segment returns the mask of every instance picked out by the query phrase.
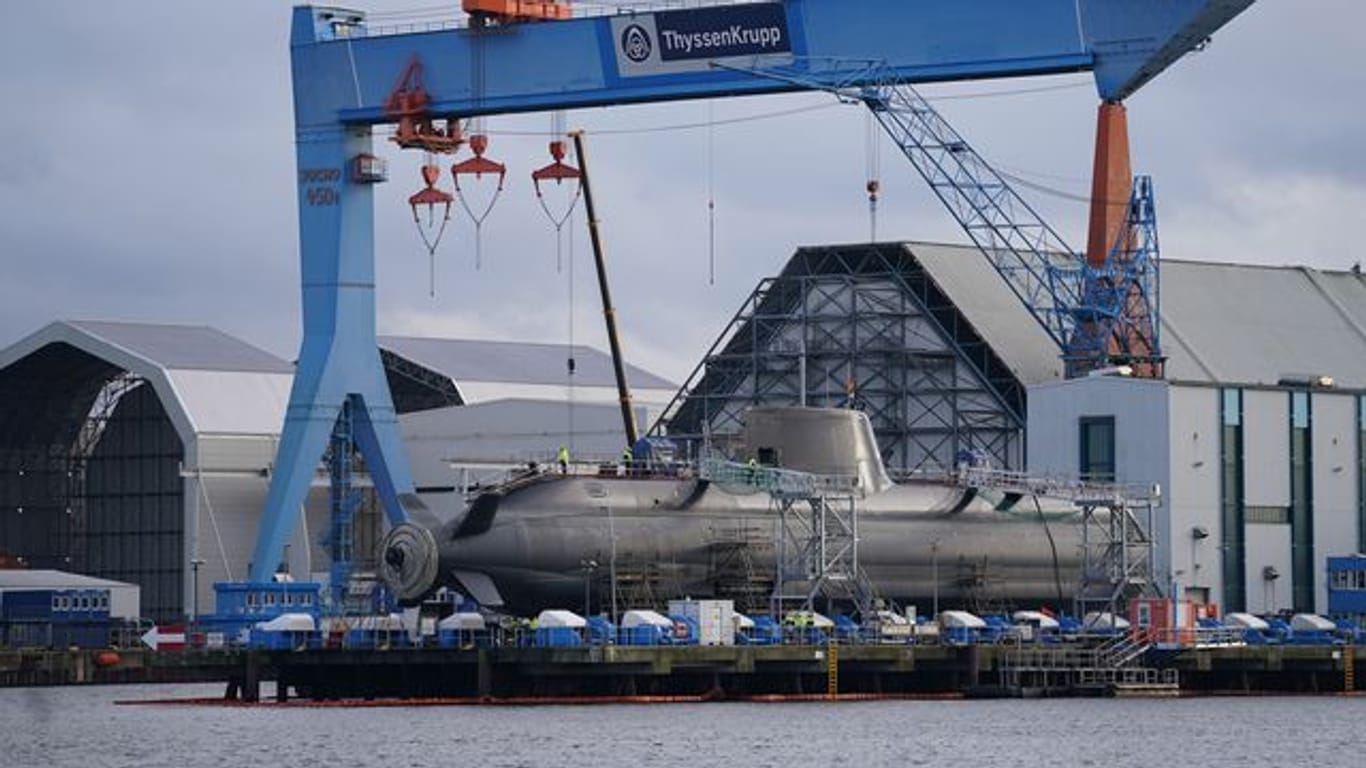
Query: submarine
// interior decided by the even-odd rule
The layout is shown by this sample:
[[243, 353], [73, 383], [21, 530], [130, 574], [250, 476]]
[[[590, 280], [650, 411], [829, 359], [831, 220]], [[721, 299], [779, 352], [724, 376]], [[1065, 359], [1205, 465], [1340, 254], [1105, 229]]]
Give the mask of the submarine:
[[[526, 614], [544, 609], [582, 606], [587, 594], [596, 606], [608, 608], [606, 579], [615, 596], [626, 582], [656, 600], [725, 598], [744, 593], [768, 601], [782, 532], [777, 498], [746, 483], [717, 482], [674, 462], [652, 462], [646, 467], [562, 471], [557, 467], [529, 467], [473, 495], [462, 514], [444, 525], [400, 524], [389, 531], [382, 544], [381, 575], [391, 592], [405, 604], [416, 604], [442, 587], [459, 591], [488, 608]], [[1075, 592], [1082, 560], [1080, 514], [1072, 504], [1022, 499], [962, 485], [949, 477], [893, 482], [884, 467], [868, 416], [858, 410], [784, 407], [750, 409], [742, 435], [730, 452], [738, 467], [759, 464], [825, 477], [847, 478], [857, 513], [858, 562], [877, 596], [898, 605], [1000, 607], [1064, 604]]]

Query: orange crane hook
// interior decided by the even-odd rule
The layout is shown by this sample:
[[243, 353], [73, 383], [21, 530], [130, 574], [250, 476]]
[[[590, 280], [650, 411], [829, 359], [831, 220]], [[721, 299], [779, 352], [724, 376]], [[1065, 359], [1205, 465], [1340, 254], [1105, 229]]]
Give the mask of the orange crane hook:
[[[421, 238], [429, 253], [429, 294], [434, 297], [435, 271], [435, 254], [450, 220], [451, 205], [455, 201], [452, 195], [435, 187], [441, 176], [441, 167], [430, 161], [421, 167], [421, 175], [426, 187], [409, 197], [409, 203], [412, 209], [415, 224]], [[436, 222], [435, 211], [439, 205], [444, 209], [440, 224]], [[424, 225], [419, 211], [424, 205], [427, 209], [427, 221]]]
[[[475, 156], [464, 161], [454, 164], [451, 169], [456, 194], [461, 206], [470, 217], [475, 226], [476, 270], [482, 267], [482, 255], [481, 232], [484, 221], [488, 218], [504, 188], [506, 173], [506, 166], [488, 159], [484, 156], [488, 146], [489, 136], [481, 132], [470, 135], [468, 143]], [[478, 212], [469, 204], [467, 195], [460, 182], [461, 176], [473, 176], [477, 181], [485, 175], [497, 175], [497, 186], [484, 208]]]

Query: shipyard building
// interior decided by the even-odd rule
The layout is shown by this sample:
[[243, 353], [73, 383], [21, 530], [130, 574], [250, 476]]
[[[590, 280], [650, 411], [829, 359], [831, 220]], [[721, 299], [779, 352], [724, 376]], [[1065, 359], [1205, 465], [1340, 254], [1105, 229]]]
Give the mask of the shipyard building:
[[[195, 610], [212, 611], [214, 581], [244, 579], [257, 533], [293, 377], [292, 364], [248, 343], [208, 327], [83, 321], [51, 323], [0, 352], [0, 555], [21, 568], [67, 571], [140, 585], [142, 615], [159, 622], [173, 621]], [[402, 424], [419, 493], [439, 516], [453, 515], [461, 503], [458, 476], [474, 482], [484, 473], [554, 457], [558, 445], [572, 441], [577, 456], [614, 458], [621, 452], [620, 417], [609, 357], [588, 347], [384, 337], [379, 350]], [[325, 576], [330, 558], [322, 543], [328, 524], [328, 475], [320, 465], [300, 525], [283, 557], [289, 572], [301, 577]], [[383, 518], [361, 466], [355, 484], [364, 490], [354, 529], [360, 570], [372, 569]], [[638, 392], [639, 420], [645, 424], [675, 390], [673, 385], [636, 367], [627, 371]], [[572, 354], [577, 364], [573, 382], [566, 381], [565, 359]]]
[[[1193, 599], [1229, 610], [1327, 612], [1327, 559], [1366, 550], [1366, 414], [1366, 281], [1360, 273], [1168, 261], [1162, 264], [1160, 332], [1168, 361], [1162, 382], [1105, 375], [1065, 381], [1059, 349], [975, 248], [915, 243], [805, 248], [757, 287], [681, 388], [640, 369], [627, 368], [641, 424], [653, 424], [688, 447], [741, 435], [745, 411], [756, 404], [856, 407], [869, 415], [884, 462], [895, 477], [943, 477], [966, 453], [1007, 469], [1159, 486], [1156, 576]], [[165, 621], [211, 605], [211, 582], [245, 575], [292, 380], [291, 363], [208, 327], [58, 321], [0, 352], [0, 550], [28, 567], [61, 569], [138, 584], [144, 616]], [[552, 461], [558, 445], [571, 445], [576, 458], [614, 458], [622, 450], [610, 359], [597, 350], [514, 343], [383, 337], [378, 343], [420, 494], [441, 518], [460, 511], [464, 489], [514, 465]], [[284, 557], [292, 574], [324, 574], [328, 556], [319, 543], [327, 522], [327, 475], [321, 466], [302, 523]], [[367, 495], [355, 527], [362, 570], [382, 526], [377, 505]], [[577, 360], [572, 380], [564, 362]]]

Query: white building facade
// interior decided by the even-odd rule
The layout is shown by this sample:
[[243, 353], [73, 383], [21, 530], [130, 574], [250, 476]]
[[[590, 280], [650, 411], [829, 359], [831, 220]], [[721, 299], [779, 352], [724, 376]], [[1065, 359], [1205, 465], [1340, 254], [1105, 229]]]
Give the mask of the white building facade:
[[1127, 483], [1161, 485], [1163, 502], [1157, 514], [1158, 577], [1178, 586], [1186, 597], [1234, 610], [1262, 613], [1327, 611], [1326, 558], [1366, 551], [1366, 283], [1360, 273], [1176, 262], [1165, 266], [1162, 327], [1168, 360], [1167, 381], [1140, 381], [1109, 376], [1035, 384], [1028, 393], [1027, 446], [1030, 473], [1078, 474]]

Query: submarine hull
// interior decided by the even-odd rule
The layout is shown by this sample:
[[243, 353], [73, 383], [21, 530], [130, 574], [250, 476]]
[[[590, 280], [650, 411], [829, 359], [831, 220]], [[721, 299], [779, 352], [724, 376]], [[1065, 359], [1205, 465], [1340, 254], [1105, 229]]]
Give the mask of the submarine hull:
[[[433, 531], [404, 524], [386, 538], [383, 573], [401, 599], [416, 600], [440, 586], [456, 588], [482, 602], [525, 613], [553, 607], [582, 606], [587, 593], [595, 611], [610, 605], [609, 584], [616, 584], [619, 608], [636, 607], [627, 603], [687, 596], [698, 598], [747, 596], [768, 601], [780, 532], [778, 509], [767, 494], [726, 488], [696, 479], [562, 476], [542, 474], [476, 499], [462, 518]], [[1079, 518], [1071, 508], [1036, 509], [1032, 504], [1013, 511], [968, 489], [945, 483], [895, 484], [858, 501], [859, 562], [881, 598], [928, 607], [935, 595], [944, 606], [1060, 605], [1075, 592], [1081, 559]]]

